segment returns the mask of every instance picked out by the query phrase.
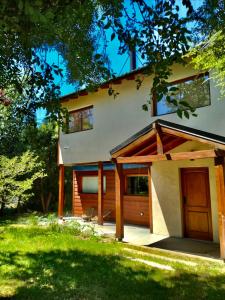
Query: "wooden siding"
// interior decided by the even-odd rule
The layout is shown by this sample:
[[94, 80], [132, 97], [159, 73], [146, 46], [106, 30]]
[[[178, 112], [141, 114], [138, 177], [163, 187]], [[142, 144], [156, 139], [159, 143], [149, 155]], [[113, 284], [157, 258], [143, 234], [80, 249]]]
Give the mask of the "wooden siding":
[[[85, 211], [89, 207], [94, 207], [97, 216], [98, 204], [98, 194], [88, 194], [82, 193], [82, 176], [98, 176], [98, 173], [94, 171], [87, 172], [79, 171], [73, 171], [73, 215], [77, 216], [81, 216]], [[128, 195], [123, 195], [124, 211], [124, 219], [126, 223], [134, 224], [143, 225], [149, 226], [149, 204], [148, 195], [144, 196]], [[111, 221], [115, 221], [115, 175], [114, 171], [104, 171], [103, 174], [106, 178], [106, 191], [103, 195], [103, 202], [104, 204], [103, 211], [112, 210], [111, 215], [105, 220]], [[147, 176], [148, 172], [146, 167], [146, 169], [132, 169], [124, 170], [124, 175], [133, 174], [143, 174]]]

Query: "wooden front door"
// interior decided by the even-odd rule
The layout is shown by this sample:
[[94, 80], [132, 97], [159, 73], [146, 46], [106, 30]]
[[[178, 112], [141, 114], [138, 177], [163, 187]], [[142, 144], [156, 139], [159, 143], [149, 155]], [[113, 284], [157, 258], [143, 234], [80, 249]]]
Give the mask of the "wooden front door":
[[212, 230], [211, 207], [210, 200], [209, 177], [208, 168], [186, 168], [181, 170], [182, 195], [183, 207], [183, 213], [184, 237], [208, 240], [212, 240]]

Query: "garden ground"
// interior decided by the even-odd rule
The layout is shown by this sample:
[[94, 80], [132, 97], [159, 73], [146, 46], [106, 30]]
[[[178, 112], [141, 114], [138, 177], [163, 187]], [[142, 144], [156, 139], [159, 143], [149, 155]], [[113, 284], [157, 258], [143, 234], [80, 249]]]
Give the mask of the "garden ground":
[[183, 256], [170, 254], [154, 249], [145, 249], [97, 237], [91, 230], [83, 232], [81, 228], [75, 222], [69, 226], [60, 226], [53, 222], [40, 226], [30, 218], [20, 218], [19, 220], [1, 221], [0, 226], [0, 298], [19, 299], [141, 299], [191, 299], [225, 299], [225, 266], [221, 263]]

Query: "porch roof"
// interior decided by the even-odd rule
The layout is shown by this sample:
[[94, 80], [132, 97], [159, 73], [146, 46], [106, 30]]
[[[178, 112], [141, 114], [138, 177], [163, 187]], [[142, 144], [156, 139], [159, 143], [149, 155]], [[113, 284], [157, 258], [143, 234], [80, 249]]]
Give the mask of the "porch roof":
[[225, 137], [214, 134], [204, 131], [174, 123], [159, 119], [158, 119], [140, 131], [135, 134], [125, 141], [110, 151], [112, 158], [123, 157], [136, 156], [140, 156], [153, 155], [161, 153], [166, 153], [185, 142], [193, 140], [212, 145], [216, 148], [223, 150], [225, 150]]

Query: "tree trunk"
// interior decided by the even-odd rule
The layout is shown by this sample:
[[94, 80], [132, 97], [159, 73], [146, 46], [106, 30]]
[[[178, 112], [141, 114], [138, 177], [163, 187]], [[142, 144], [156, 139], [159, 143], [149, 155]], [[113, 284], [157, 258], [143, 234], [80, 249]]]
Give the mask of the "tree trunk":
[[41, 192], [41, 199], [42, 209], [44, 214], [48, 213], [48, 209], [52, 198], [52, 192], [48, 192], [47, 198], [45, 198], [44, 188], [43, 187], [43, 181], [41, 178], [41, 188], [40, 186]]
[[4, 214], [5, 203], [3, 199], [2, 200], [0, 210], [0, 216], [3, 216]]
[[46, 208], [46, 214], [48, 211], [49, 205], [51, 201], [52, 196], [52, 192], [49, 192], [48, 197], [46, 203], [45, 210]]
[[40, 187], [41, 193], [41, 201], [43, 213], [45, 214], [46, 212], [45, 199], [43, 185], [43, 181], [41, 177]]
[[21, 211], [21, 210], [20, 207], [21, 209], [20, 201], [21, 203], [21, 198], [19, 197], [18, 199], [17, 208], [16, 208], [18, 215]]
[[44, 215], [46, 213], [45, 200], [44, 194], [42, 190], [41, 194], [41, 198], [42, 208]]
[[47, 197], [46, 199], [43, 192], [41, 192], [41, 201], [42, 205], [43, 213], [48, 213], [48, 209], [51, 201], [52, 196], [52, 192], [49, 192]]

